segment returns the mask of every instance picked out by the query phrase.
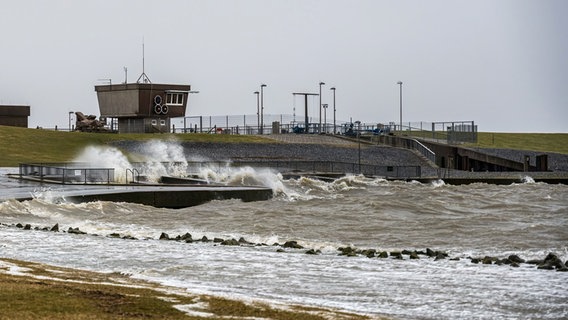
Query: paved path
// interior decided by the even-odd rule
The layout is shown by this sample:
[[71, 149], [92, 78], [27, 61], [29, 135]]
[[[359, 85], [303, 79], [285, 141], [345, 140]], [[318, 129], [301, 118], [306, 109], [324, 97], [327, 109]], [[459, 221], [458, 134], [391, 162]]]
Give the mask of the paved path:
[[333, 145], [344, 146], [355, 146], [358, 144], [352, 141], [331, 135], [305, 134], [273, 134], [269, 135], [263, 135], [262, 137], [286, 143], [303, 144]]

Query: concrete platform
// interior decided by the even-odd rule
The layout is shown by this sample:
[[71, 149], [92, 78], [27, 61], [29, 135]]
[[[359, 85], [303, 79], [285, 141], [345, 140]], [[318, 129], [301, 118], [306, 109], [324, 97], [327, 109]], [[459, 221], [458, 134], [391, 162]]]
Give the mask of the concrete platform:
[[[146, 205], [163, 208], [181, 208], [199, 205], [209, 201], [216, 200], [239, 199], [245, 202], [267, 200], [272, 198], [273, 193], [270, 188], [260, 187], [236, 187], [191, 185], [193, 186], [146, 186], [105, 188], [107, 189], [91, 186], [85, 186], [83, 190], [62, 190], [50, 191], [52, 196], [64, 198], [67, 201], [78, 203], [98, 201], [126, 202]], [[0, 197], [0, 201], [11, 199], [20, 201], [31, 200], [34, 198], [31, 192], [19, 192], [14, 194], [4, 194]]]
[[170, 178], [169, 183], [153, 184], [64, 184], [42, 182], [25, 179], [19, 179], [19, 175], [9, 172], [5, 175], [0, 175], [0, 202], [10, 200], [25, 201], [40, 197], [59, 199], [76, 203], [99, 201], [106, 201], [135, 203], [164, 208], [181, 208], [199, 205], [209, 201], [216, 200], [239, 199], [246, 202], [267, 200], [272, 198], [274, 192], [270, 188], [258, 186], [229, 186], [214, 184], [202, 184], [204, 181], [193, 179], [178, 179]]
[[88, 192], [88, 190], [78, 193], [67, 194], [65, 198], [70, 201], [75, 202], [108, 201], [117, 202], [126, 202], [142, 204], [162, 208], [181, 208], [199, 205], [209, 201], [216, 200], [239, 199], [246, 202], [253, 201], [267, 200], [273, 197], [271, 188], [257, 187], [235, 187], [203, 186], [190, 186], [178, 187], [166, 186], [164, 187], [138, 187], [134, 189], [121, 191], [115, 190], [109, 190], [105, 192], [98, 191]]

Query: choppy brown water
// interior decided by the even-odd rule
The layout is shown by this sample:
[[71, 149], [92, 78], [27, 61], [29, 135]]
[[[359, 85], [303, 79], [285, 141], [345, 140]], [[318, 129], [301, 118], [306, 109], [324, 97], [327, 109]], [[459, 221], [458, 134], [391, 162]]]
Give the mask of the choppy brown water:
[[[252, 171], [245, 173], [252, 180], [269, 182], [278, 194], [273, 200], [263, 202], [217, 201], [200, 206], [178, 210], [159, 209], [137, 205], [116, 203], [68, 204], [49, 191], [49, 196], [24, 203], [11, 201], [0, 203], [0, 256], [106, 271], [128, 272], [135, 276], [185, 288], [191, 291], [339, 308], [350, 311], [409, 319], [560, 319], [568, 316], [568, 273], [539, 270], [527, 264], [518, 267], [473, 264], [465, 257], [490, 255], [501, 257], [516, 254], [526, 259], [543, 258], [548, 252], [556, 252], [564, 262], [568, 259], [568, 186], [528, 183], [506, 186], [478, 184], [463, 186], [394, 182], [358, 177], [348, 177], [329, 183], [307, 179], [283, 181], [277, 175]], [[337, 256], [337, 248], [347, 246], [385, 250], [422, 249], [444, 250], [461, 261], [403, 260]], [[174, 235], [190, 232], [195, 237], [243, 238], [255, 243], [265, 243], [269, 246], [229, 247], [203, 243], [189, 244], [156, 240], [162, 231]], [[17, 222], [48, 226], [58, 222], [63, 229], [70, 226], [101, 235], [116, 232], [150, 240], [126, 240], [90, 235], [81, 236], [21, 230], [7, 225]], [[314, 256], [304, 255], [305, 250], [289, 250], [279, 254], [271, 243], [295, 240], [305, 247], [322, 250], [321, 254]]]

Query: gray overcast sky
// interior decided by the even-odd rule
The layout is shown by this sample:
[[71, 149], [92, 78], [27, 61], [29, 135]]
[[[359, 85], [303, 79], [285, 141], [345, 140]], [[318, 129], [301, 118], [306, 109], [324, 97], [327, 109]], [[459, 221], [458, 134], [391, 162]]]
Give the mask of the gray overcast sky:
[[[128, 67], [128, 82], [134, 82], [142, 72], [142, 40], [145, 44], [145, 71], [153, 83], [188, 83], [201, 92], [190, 97], [188, 115], [240, 115], [257, 113], [254, 92], [265, 82], [265, 114], [292, 114], [295, 104], [297, 116], [303, 114], [303, 101], [292, 97], [292, 92], [318, 92], [318, 82], [323, 81], [323, 103], [332, 103], [331, 86], [337, 87], [337, 119], [368, 122], [399, 122], [399, 80], [403, 82], [404, 121], [428, 121], [475, 120], [481, 131], [522, 132], [568, 132], [568, 0], [485, 0], [471, 1], [449, 0], [417, 1], [349, 0], [172, 0], [152, 1], [2, 0], [0, 14], [0, 104], [29, 104], [32, 108], [29, 127], [67, 127], [69, 110], [99, 115], [94, 85], [103, 83], [99, 79], [111, 78], [114, 84], [125, 81], [123, 67]], [[316, 116], [317, 100], [313, 100], [312, 114]]]

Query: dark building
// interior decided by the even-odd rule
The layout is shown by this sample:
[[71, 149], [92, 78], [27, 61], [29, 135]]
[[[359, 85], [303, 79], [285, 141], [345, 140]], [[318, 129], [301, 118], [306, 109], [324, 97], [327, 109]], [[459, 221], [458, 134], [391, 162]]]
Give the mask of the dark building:
[[108, 124], [110, 119], [111, 127], [116, 124], [119, 128], [112, 128], [120, 133], [145, 133], [166, 132], [170, 132], [170, 119], [177, 117], [184, 117], [186, 113], [186, 108], [190, 89], [190, 85], [165, 84], [156, 84], [145, 82], [141, 83], [99, 85], [94, 87], [97, 94], [101, 118], [105, 118]]
[[28, 118], [30, 115], [30, 106], [16, 105], [0, 105], [0, 125], [7, 126], [25, 127], [26, 129], [28, 126]]

